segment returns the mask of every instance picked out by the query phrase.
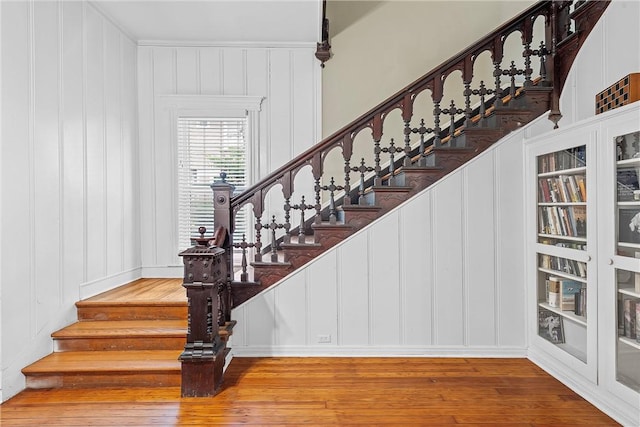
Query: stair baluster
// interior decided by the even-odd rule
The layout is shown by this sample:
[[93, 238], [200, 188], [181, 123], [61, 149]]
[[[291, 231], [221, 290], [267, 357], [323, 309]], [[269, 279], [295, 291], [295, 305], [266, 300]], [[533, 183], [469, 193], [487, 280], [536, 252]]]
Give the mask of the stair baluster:
[[243, 234], [242, 239], [240, 243], [234, 243], [233, 247], [241, 249], [241, 255], [242, 253], [241, 262], [241, 267], [240, 282], [248, 282], [249, 278], [247, 270], [248, 265], [247, 260], [247, 248], [254, 248], [256, 244], [247, 242], [245, 234]]
[[300, 221], [298, 231], [298, 243], [302, 244], [306, 243], [306, 236], [305, 211], [308, 210], [316, 208], [311, 205], [306, 205], [304, 195], [302, 195], [300, 203], [292, 206], [292, 209], [299, 210], [300, 212]]
[[395, 147], [394, 138], [391, 138], [390, 142], [388, 147], [381, 148], [381, 151], [389, 154], [390, 161], [389, 166], [389, 174], [388, 185], [391, 186], [395, 185], [396, 180], [395, 175], [395, 153], [399, 153], [404, 151], [404, 148], [399, 147]]
[[373, 167], [366, 167], [364, 156], [362, 159], [361, 157], [361, 162], [359, 167], [353, 167], [352, 170], [360, 173], [359, 187], [358, 192], [358, 205], [362, 206], [367, 204], [364, 196], [365, 192], [365, 173], [374, 171], [376, 169]]

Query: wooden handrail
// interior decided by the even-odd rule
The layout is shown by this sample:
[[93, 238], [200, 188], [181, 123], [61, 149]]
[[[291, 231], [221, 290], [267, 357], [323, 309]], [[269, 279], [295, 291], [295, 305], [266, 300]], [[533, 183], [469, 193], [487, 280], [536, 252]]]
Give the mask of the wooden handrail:
[[549, 15], [552, 1], [543, 1], [533, 5], [514, 18], [494, 30], [454, 56], [402, 89], [356, 119], [265, 177], [257, 183], [249, 187], [242, 193], [232, 198], [231, 206], [240, 206], [249, 200], [255, 192], [272, 186], [289, 171], [294, 170], [305, 165], [316, 155], [336, 146], [346, 136], [362, 129], [379, 114], [388, 112], [398, 107], [399, 103], [403, 102], [406, 96], [410, 96], [422, 90], [437, 76], [447, 75], [469, 56], [491, 49], [491, 45], [496, 42], [496, 38], [501, 38], [522, 27], [524, 19], [535, 18], [543, 14]]

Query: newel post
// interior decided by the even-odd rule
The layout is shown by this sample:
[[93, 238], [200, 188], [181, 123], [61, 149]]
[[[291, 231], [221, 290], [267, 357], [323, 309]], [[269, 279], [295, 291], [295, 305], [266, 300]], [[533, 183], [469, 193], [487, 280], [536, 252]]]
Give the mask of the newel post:
[[221, 232], [225, 234], [216, 245], [222, 248], [227, 252], [227, 273], [228, 271], [227, 281], [230, 282], [233, 280], [233, 241], [234, 219], [233, 213], [231, 207], [231, 198], [234, 190], [234, 186], [226, 182], [226, 173], [221, 173], [221, 180], [210, 185], [213, 192], [214, 212], [214, 226], [217, 233]]
[[211, 238], [204, 238], [205, 228], [200, 226], [201, 238], [195, 239], [196, 245], [180, 253], [183, 258], [184, 268], [183, 286], [186, 288], [188, 304], [188, 321], [187, 338], [183, 353], [179, 357], [181, 364], [181, 396], [186, 397], [205, 397], [215, 395], [221, 387], [226, 354], [226, 344], [219, 335], [219, 325], [224, 323], [223, 304], [222, 297], [227, 281], [227, 272], [224, 249], [209, 245]]

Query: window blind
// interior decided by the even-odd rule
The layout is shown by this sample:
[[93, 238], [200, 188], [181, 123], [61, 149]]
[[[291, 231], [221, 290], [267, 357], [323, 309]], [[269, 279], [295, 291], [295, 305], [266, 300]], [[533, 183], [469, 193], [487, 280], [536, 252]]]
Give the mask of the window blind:
[[[235, 186], [235, 192], [241, 192], [246, 188], [247, 146], [245, 139], [247, 122], [246, 118], [206, 118], [178, 117], [178, 164], [179, 242], [181, 250], [191, 246], [190, 237], [198, 235], [197, 230], [199, 226], [206, 226], [208, 235], [214, 231], [213, 216], [213, 194], [209, 184], [220, 179], [220, 173], [225, 171], [227, 182]], [[234, 241], [239, 241], [246, 228], [246, 219], [244, 209], [236, 217]]]

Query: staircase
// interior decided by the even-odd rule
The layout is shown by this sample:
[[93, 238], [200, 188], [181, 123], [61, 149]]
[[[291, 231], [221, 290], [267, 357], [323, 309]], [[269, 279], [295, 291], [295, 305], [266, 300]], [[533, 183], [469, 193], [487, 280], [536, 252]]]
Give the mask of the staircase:
[[[181, 366], [179, 357], [184, 348], [187, 331], [187, 302], [181, 279], [141, 279], [132, 283], [76, 304], [79, 321], [52, 334], [54, 341], [54, 353], [23, 369], [27, 388], [96, 387], [118, 387], [181, 386]], [[231, 333], [232, 325], [227, 325], [218, 331], [225, 342]]]
[[[234, 195], [233, 188], [224, 181], [213, 184], [215, 226], [230, 231], [222, 248], [235, 256], [228, 257], [233, 307], [240, 305], [480, 154], [507, 134], [547, 112], [556, 126], [560, 118], [559, 97], [571, 65], [581, 45], [608, 5], [606, 1], [544, 1], [538, 3], [402, 90], [242, 193]], [[233, 242], [235, 215], [248, 204], [252, 207], [255, 223], [253, 236]], [[281, 208], [266, 210], [268, 194], [279, 186], [285, 203]], [[418, 115], [416, 99], [429, 95], [434, 109]], [[515, 52], [506, 50], [504, 41], [516, 32], [523, 46]], [[489, 69], [476, 69], [476, 59], [485, 52], [491, 53], [492, 65]], [[310, 168], [314, 181], [301, 186], [296, 175], [305, 168]], [[327, 165], [328, 155], [334, 149], [342, 153], [342, 165]], [[342, 176], [328, 176], [324, 172], [328, 168], [345, 171]], [[313, 192], [300, 195], [295, 187], [313, 188]], [[402, 123], [396, 124], [388, 117], [400, 114]], [[481, 80], [476, 75], [492, 76], [493, 82]], [[543, 33], [540, 41], [533, 35]]]
[[[223, 361], [226, 354], [217, 344], [226, 342], [233, 329], [228, 301], [230, 284], [231, 306], [238, 306], [269, 287], [477, 156], [504, 136], [547, 112], [555, 125], [560, 120], [559, 97], [571, 65], [583, 42], [608, 5], [608, 1], [541, 1], [343, 128], [240, 194], [233, 194], [233, 187], [223, 180], [213, 185], [215, 229], [227, 232], [220, 241], [227, 263], [215, 308], [208, 313], [201, 307], [189, 306], [190, 330], [206, 334]], [[189, 347], [192, 359], [203, 352], [187, 343], [187, 301], [181, 280], [142, 280], [77, 304], [79, 322], [54, 333], [55, 352], [23, 370], [29, 388], [139, 386], [176, 386], [181, 384], [181, 352]], [[242, 208], [251, 205], [255, 232], [234, 242], [234, 218]], [[342, 153], [342, 176], [326, 176], [328, 154], [335, 149]], [[432, 104], [431, 117], [419, 116], [413, 107], [422, 93], [428, 93]], [[285, 201], [283, 207], [266, 211], [268, 193], [279, 185]], [[503, 43], [514, 31], [520, 34], [523, 49], [506, 53]], [[492, 65], [490, 70], [475, 70], [475, 61], [484, 52], [491, 53]], [[460, 73], [458, 93], [445, 92], [445, 81]], [[303, 168], [311, 168], [312, 182], [301, 186], [296, 177]], [[535, 28], [542, 21], [544, 39], [534, 40]], [[208, 246], [201, 242], [194, 250], [195, 255], [208, 252]], [[400, 113], [402, 123], [394, 127], [388, 117]], [[217, 335], [212, 321], [219, 308], [221, 314]], [[308, 194], [296, 194], [297, 187], [314, 189]], [[493, 82], [481, 80], [476, 75], [492, 75]], [[195, 282], [190, 284], [194, 291], [203, 283]], [[194, 370], [193, 382], [202, 380]]]

